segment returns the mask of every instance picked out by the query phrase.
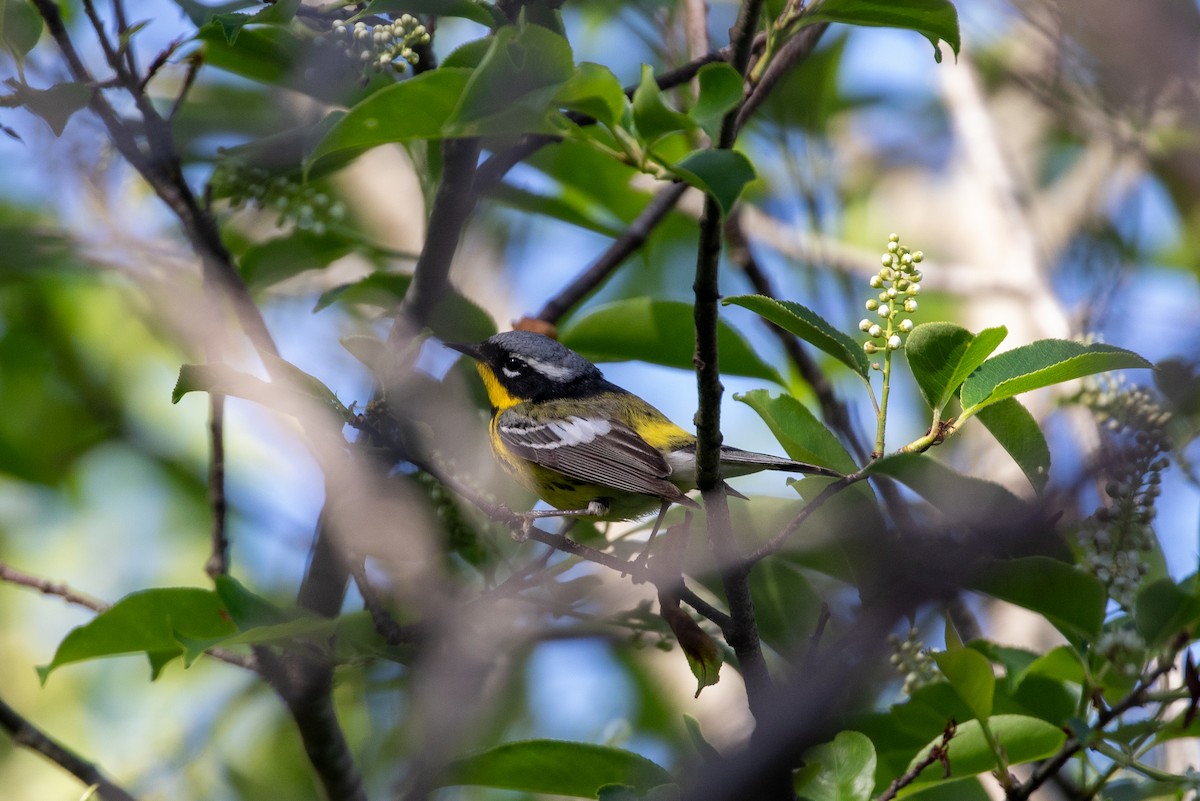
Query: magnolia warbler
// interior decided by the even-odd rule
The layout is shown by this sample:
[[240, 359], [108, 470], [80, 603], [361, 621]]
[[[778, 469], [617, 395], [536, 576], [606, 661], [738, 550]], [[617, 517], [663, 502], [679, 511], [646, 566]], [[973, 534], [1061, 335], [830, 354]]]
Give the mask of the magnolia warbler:
[[[509, 474], [556, 510], [526, 512], [526, 521], [538, 517], [563, 516], [613, 520], [632, 520], [660, 508], [651, 536], [652, 540], [670, 504], [699, 508], [684, 492], [696, 488], [696, 437], [670, 421], [664, 414], [641, 398], [607, 381], [594, 364], [553, 339], [527, 330], [498, 334], [478, 344], [445, 344], [474, 359], [491, 404], [490, 440], [494, 453]], [[726, 478], [770, 469], [839, 477], [837, 471], [780, 457], [721, 446], [721, 469]]]

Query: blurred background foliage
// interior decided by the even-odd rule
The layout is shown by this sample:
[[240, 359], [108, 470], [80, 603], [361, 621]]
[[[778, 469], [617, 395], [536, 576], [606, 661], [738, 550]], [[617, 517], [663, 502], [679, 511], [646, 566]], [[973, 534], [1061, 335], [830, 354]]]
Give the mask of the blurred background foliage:
[[[800, 300], [848, 331], [855, 326], [878, 249], [893, 229], [927, 253], [925, 318], [1009, 327], [1009, 343], [1088, 333], [1157, 360], [1175, 356], [1193, 364], [1200, 344], [1200, 175], [1197, 64], [1200, 12], [1194, 0], [980, 0], [959, 5], [964, 53], [935, 64], [925, 39], [910, 31], [834, 26], [759, 112], [739, 142], [759, 170], [743, 199], [745, 235], [778, 297]], [[41, 119], [23, 109], [0, 112], [0, 294], [0, 560], [109, 601], [150, 586], [207, 585], [206, 404], [198, 394], [170, 404], [179, 364], [204, 360], [193, 299], [201, 290], [196, 264], [172, 219], [109, 145], [95, 118], [54, 101]], [[337, 57], [328, 36], [299, 37], [289, 27], [218, 22], [196, 1], [130, 3], [140, 28], [129, 43], [144, 65], [176, 38], [184, 40], [148, 88], [156, 103], [168, 109], [201, 53], [204, 64], [171, 125], [189, 181], [210, 191], [222, 233], [286, 358], [323, 381], [346, 403], [368, 401], [373, 380], [338, 340], [356, 334], [387, 335], [386, 310], [402, 295], [441, 167], [437, 148], [422, 140], [373, 150], [349, 164], [328, 164], [301, 187], [299, 165], [330, 109], [352, 105], [390, 80]], [[48, 662], [59, 639], [91, 614], [17, 587], [0, 585], [0, 681], [6, 700], [70, 746], [96, 759], [142, 798], [313, 798], [319, 795], [283, 708], [253, 675], [211, 660], [171, 665], [154, 684], [136, 658], [91, 662], [58, 672], [41, 688], [32, 666]], [[609, 585], [578, 624], [493, 657], [511, 662], [476, 742], [547, 736], [620, 744], [674, 768], [692, 758], [681, 714], [695, 715], [718, 746], [739, 741], [750, 725], [734, 673], [693, 701], [694, 680], [658, 622]], [[485, 193], [455, 260], [451, 281], [466, 300], [448, 316], [468, 337], [534, 313], [640, 213], [654, 182], [577, 142], [540, 149]], [[227, 431], [233, 570], [244, 584], [280, 603], [290, 603], [306, 561], [325, 483], [292, 420], [231, 399]], [[603, 0], [565, 4], [560, 12], [577, 62], [597, 61], [631, 85], [645, 62], [659, 72], [689, 59], [682, 3]], [[386, 661], [339, 671], [336, 704], [372, 795], [391, 793], [395, 755], [420, 745], [421, 704], [407, 693], [410, 671]], [[617, 273], [560, 323], [565, 337], [583, 337], [605, 304], [643, 298], [691, 303], [700, 197], [689, 194]], [[781, 650], [808, 636], [823, 597], [848, 595], [845, 586], [807, 568], [828, 554], [768, 562], [755, 584], [764, 636]], [[684, 423], [695, 411], [694, 381], [676, 358], [618, 349], [606, 373]], [[1169, 471], [1159, 512], [1166, 567], [1177, 577], [1196, 568], [1197, 501], [1189, 464]], [[5, 739], [0, 742], [0, 776], [12, 798], [78, 799], [78, 783]], [[1087, 436], [1047, 398], [1041, 409], [1056, 460], [1052, 481], [1071, 488], [1086, 470]], [[64, 79], [60, 55], [45, 37], [3, 70], [44, 88]], [[725, 440], [759, 450], [780, 450], [748, 406], [726, 403]], [[785, 365], [781, 347], [749, 312], [728, 307], [726, 319], [768, 366]], [[751, 479], [738, 487], [758, 495], [747, 528], [770, 532], [787, 489], [777, 480]], [[438, 22], [430, 54], [440, 62], [486, 30], [468, 19], [445, 17]], [[981, 431], [962, 437], [943, 457], [970, 473], [1000, 460]], [[822, 362], [863, 430], [873, 429], [871, 408], [843, 368]], [[893, 426], [916, 437], [925, 425], [918, 395], [906, 387]], [[690, 311], [660, 319], [658, 337], [690, 343]], [[707, 32], [721, 46], [737, 6], [713, 2]], [[724, 379], [729, 394], [771, 385], [770, 378], [746, 369]], [[737, 263], [721, 276], [725, 295], [757, 291]], [[429, 347], [423, 361], [435, 378], [450, 366], [445, 354]], [[82, 7], [65, 3], [67, 23], [87, 42]], [[625, 630], [599, 623], [617, 609], [632, 616]], [[811, 402], [808, 386], [788, 372], [785, 388]], [[230, 362], [253, 365], [245, 346], [231, 345]], [[325, 294], [381, 272], [395, 278]], [[515, 797], [460, 789], [454, 798]], [[687, 87], [669, 93], [678, 106], [688, 105]], [[516, 553], [501, 533], [493, 553]], [[1001, 636], [1024, 637], [1015, 622]]]

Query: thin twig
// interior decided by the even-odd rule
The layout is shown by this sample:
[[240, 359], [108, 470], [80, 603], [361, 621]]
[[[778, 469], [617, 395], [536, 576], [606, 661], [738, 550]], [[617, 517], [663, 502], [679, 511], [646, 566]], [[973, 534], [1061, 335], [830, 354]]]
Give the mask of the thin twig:
[[98, 767], [65, 747], [38, 728], [0, 698], [0, 727], [8, 732], [14, 743], [39, 753], [77, 778], [87, 787], [94, 788], [97, 795], [105, 801], [136, 801], [134, 796], [103, 774]]
[[399, 624], [384, 606], [380, 597], [366, 575], [364, 562], [360, 559], [353, 559], [351, 563], [351, 574], [363, 600], [365, 608], [371, 616], [375, 629], [389, 645], [396, 646], [414, 643], [417, 638], [418, 628]]
[[[1085, 747], [1086, 738], [1072, 735], [1064, 744], [1058, 753], [1053, 757], [1040, 764], [1027, 780], [1009, 789], [1006, 794], [1006, 801], [1023, 801], [1049, 779], [1058, 774], [1069, 760]], [[1096, 721], [1090, 728], [1090, 732], [1098, 732], [1126, 711], [1145, 703], [1146, 695], [1154, 683], [1174, 668], [1174, 658], [1161, 658], [1155, 669], [1141, 680], [1137, 686], [1119, 702], [1111, 707], [1101, 710]], [[1179, 647], [1186, 645], [1186, 638]], [[1179, 648], [1175, 648], [1171, 653], [1176, 653]]]
[[209, 395], [210, 412], [209, 429], [209, 440], [210, 450], [208, 484], [209, 496], [212, 518], [211, 552], [205, 568], [210, 577], [227, 574], [229, 568], [227, 526], [227, 499], [225, 491], [225, 466], [224, 421], [225, 396], [212, 391]]
[[740, 131], [749, 119], [788, 73], [798, 64], [809, 56], [829, 25], [825, 23], [819, 23], [805, 28], [786, 42], [771, 60], [760, 80], [738, 110], [735, 125], [735, 131]]
[[0, 561], [0, 581], [27, 587], [34, 589], [44, 594], [59, 597], [71, 604], [86, 608], [96, 613], [101, 613], [110, 608], [109, 604], [94, 597], [75, 590], [65, 583], [53, 581], [36, 576], [14, 568]]
[[948, 750], [950, 742], [957, 730], [955, 721], [951, 720], [944, 729], [941, 742], [931, 748], [928, 754], [909, 768], [905, 773], [895, 779], [875, 801], [891, 801], [899, 791], [913, 782], [928, 767], [936, 762], [940, 762], [945, 766], [947, 777], [949, 776]]
[[604, 252], [566, 287], [546, 303], [538, 314], [538, 319], [556, 325], [565, 314], [599, 286], [631, 254], [643, 245], [651, 233], [675, 206], [688, 188], [688, 184], [677, 182], [660, 189], [637, 217]]
[[752, 564], [780, 551], [786, 542], [817, 509], [836, 494], [851, 484], [863, 479], [860, 474], [855, 473], [836, 480], [824, 488], [821, 492], [805, 505], [787, 525], [757, 549], [746, 557], [746, 563]]

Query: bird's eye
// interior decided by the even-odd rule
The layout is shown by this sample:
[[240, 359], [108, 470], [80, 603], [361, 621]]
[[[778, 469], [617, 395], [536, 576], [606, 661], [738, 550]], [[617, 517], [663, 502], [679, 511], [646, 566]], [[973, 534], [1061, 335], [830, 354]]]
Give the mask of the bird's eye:
[[505, 359], [502, 370], [507, 377], [515, 377], [521, 373], [524, 366], [524, 363], [518, 357], [510, 356]]

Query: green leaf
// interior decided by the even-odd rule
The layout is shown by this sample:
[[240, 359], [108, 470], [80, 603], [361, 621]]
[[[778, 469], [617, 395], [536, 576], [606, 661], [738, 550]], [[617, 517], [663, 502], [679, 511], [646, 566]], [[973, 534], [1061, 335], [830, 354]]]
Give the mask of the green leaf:
[[874, 745], [866, 735], [855, 731], [842, 731], [837, 734], [832, 742], [813, 747], [804, 753], [803, 760], [806, 768], [798, 778], [795, 789], [800, 797], [809, 801], [869, 801], [875, 786], [876, 755]]
[[87, 623], [72, 630], [59, 645], [51, 662], [37, 669], [43, 683], [51, 672], [62, 665], [103, 657], [142, 652], [146, 653], [151, 662], [152, 676], [156, 678], [165, 664], [184, 653], [183, 639], [212, 640], [233, 634], [236, 630], [215, 592], [196, 588], [157, 588], [129, 594]]
[[955, 691], [979, 720], [986, 720], [991, 716], [995, 691], [995, 680], [991, 663], [984, 655], [973, 649], [963, 647], [934, 654], [933, 658], [941, 671]]
[[726, 114], [737, 106], [742, 100], [744, 89], [744, 79], [732, 66], [725, 62], [717, 62], [703, 66], [697, 74], [699, 85], [699, 95], [690, 115], [714, 141], [718, 138], [720, 126]]
[[241, 630], [264, 625], [273, 625], [287, 620], [287, 614], [268, 600], [252, 592], [235, 579], [227, 575], [218, 575], [214, 580], [215, 590], [232, 622]]
[[[1021, 715], [992, 715], [987, 725], [1003, 750], [1009, 765], [1015, 765], [1050, 757], [1062, 747], [1067, 735], [1061, 728], [1040, 719]], [[994, 757], [978, 721], [972, 720], [959, 725], [947, 748], [951, 775], [955, 779], [995, 770], [996, 765]], [[942, 781], [944, 774], [942, 765], [936, 761], [919, 774], [914, 784]], [[939, 735], [917, 754], [910, 763], [910, 768], [924, 759], [932, 748], [940, 744], [943, 737]]]
[[728, 215], [746, 185], [756, 178], [754, 167], [746, 156], [735, 150], [713, 149], [695, 150], [681, 160], [671, 165], [670, 170], [689, 184], [711, 195], [721, 208], [723, 215]]
[[251, 246], [239, 257], [239, 267], [247, 283], [256, 288], [266, 287], [307, 270], [324, 268], [334, 261], [356, 250], [355, 244], [341, 236], [331, 235], [319, 235], [305, 231], [296, 231], [288, 235], [268, 240]]
[[670, 107], [667, 103], [655, 79], [652, 68], [648, 65], [642, 64], [640, 82], [632, 97], [633, 120], [639, 137], [647, 149], [651, 149], [656, 142], [673, 133], [692, 129], [697, 125], [690, 117]]
[[1097, 343], [1087, 345], [1072, 341], [1051, 339], [1037, 341], [1006, 352], [986, 361], [968, 377], [962, 387], [961, 396], [964, 410], [1001, 400], [1021, 393], [1105, 371], [1132, 368], [1151, 368], [1151, 364], [1139, 355], [1124, 349]]
[[617, 126], [623, 117], [627, 101], [620, 82], [608, 67], [590, 62], [585, 62], [578, 65], [571, 77], [558, 91], [554, 98], [555, 103], [565, 108], [585, 114], [606, 126]]
[[871, 463], [865, 468], [869, 475], [888, 475], [907, 485], [953, 520], [962, 524], [986, 527], [994, 525], [997, 520], [1012, 521], [1028, 515], [1030, 511], [1021, 500], [999, 484], [963, 475], [954, 471], [926, 454], [916, 453], [897, 453]]
[[1020, 467], [1037, 494], [1041, 494], [1049, 478], [1051, 457], [1048, 445], [1038, 423], [1023, 405], [1016, 398], [1008, 398], [982, 408], [976, 416]]
[[536, 132], [549, 133], [555, 130], [549, 123], [550, 112], [554, 110], [553, 99], [575, 73], [571, 47], [565, 38], [539, 25], [527, 24], [521, 27], [506, 26], [497, 31], [486, 54], [467, 82], [457, 105], [445, 123], [445, 134], [453, 136], [517, 135]]
[[14, 90], [10, 96], [15, 102], [40, 118], [50, 127], [56, 137], [61, 136], [66, 125], [72, 115], [86, 106], [91, 99], [92, 89], [82, 83], [68, 82], [61, 83], [44, 90], [34, 89], [10, 77], [4, 83]]
[[802, 646], [812, 634], [819, 616], [822, 600], [802, 571], [784, 558], [772, 556], [764, 559], [755, 566], [750, 578], [750, 587], [759, 630], [763, 640], [781, 653], [792, 655], [797, 647]]
[[869, 361], [860, 344], [836, 328], [815, 312], [797, 303], [777, 300], [759, 295], [742, 295], [723, 299], [722, 304], [740, 306], [750, 310], [790, 332], [838, 360], [865, 379], [870, 368]]
[[472, 0], [373, 0], [359, 16], [407, 13], [414, 15], [434, 15], [440, 17], [455, 17], [467, 19], [490, 28], [496, 28], [505, 23], [506, 19], [501, 11], [492, 5]]
[[1200, 597], [1185, 591], [1171, 579], [1160, 579], [1141, 589], [1136, 598], [1134, 618], [1136, 627], [1148, 647], [1153, 649], [1164, 646], [1180, 632], [1191, 629], [1200, 619]]
[[1014, 686], [1018, 685], [1027, 677], [1038, 676], [1059, 681], [1070, 682], [1081, 685], [1085, 682], [1086, 675], [1078, 654], [1070, 646], [1060, 645], [1035, 659], [1023, 670], [1013, 676]]
[[0, 44], [11, 53], [19, 64], [24, 57], [39, 41], [43, 28], [42, 18], [33, 5], [25, 0], [3, 0], [0, 9]]
[[843, 473], [850, 473], [857, 469], [853, 459], [831, 431], [815, 417], [805, 405], [791, 395], [772, 396], [767, 390], [754, 390], [746, 393], [733, 395], [735, 400], [745, 403], [757, 412], [770, 429], [791, 459], [833, 468]]
[[970, 582], [974, 589], [1042, 615], [1069, 638], [1082, 638], [1093, 643], [1099, 636], [1108, 595], [1099, 580], [1067, 563], [1042, 556], [1032, 556], [997, 562], [984, 570]]
[[672, 776], [657, 764], [636, 754], [616, 748], [585, 743], [550, 740], [530, 740], [505, 744], [456, 761], [448, 767], [442, 780], [443, 786], [476, 785], [532, 793], [542, 793], [584, 798], [596, 798], [600, 789], [607, 785], [626, 785], [643, 792], [655, 787], [673, 782]]
[[960, 49], [960, 39], [957, 12], [950, 0], [822, 0], [805, 12], [800, 21], [801, 27], [821, 22], [836, 22], [864, 26], [893, 27], [913, 30], [925, 36], [933, 45], [935, 61], [941, 62], [941, 54], [938, 45], [939, 40], [948, 43], [957, 57]]
[[[563, 344], [594, 361], [618, 361], [635, 359], [693, 371], [694, 339], [693, 307], [686, 303], [638, 297], [597, 307], [580, 317], [573, 317], [559, 335]], [[758, 356], [737, 331], [724, 321], [718, 321], [718, 340], [721, 371], [727, 374], [749, 376], [771, 381], [782, 386], [784, 381], [777, 371]]]
[[387, 309], [396, 307], [402, 300], [412, 282], [412, 276], [404, 273], [374, 272], [356, 281], [331, 288], [322, 293], [314, 305], [313, 312], [318, 312], [336, 303], [345, 305], [354, 304], [365, 304]]
[[915, 327], [905, 342], [905, 353], [918, 386], [929, 406], [936, 410], [942, 410], [963, 382], [995, 349], [1007, 334], [1007, 329], [1001, 327], [986, 329], [975, 336], [962, 327], [949, 323], [925, 323]]
[[319, 160], [335, 154], [359, 154], [369, 149], [383, 144], [420, 139], [436, 139], [442, 136], [444, 127], [458, 103], [472, 74], [471, 69], [440, 67], [376, 92], [354, 106], [336, 122], [316, 146], [306, 160], [305, 168], [308, 172]]

